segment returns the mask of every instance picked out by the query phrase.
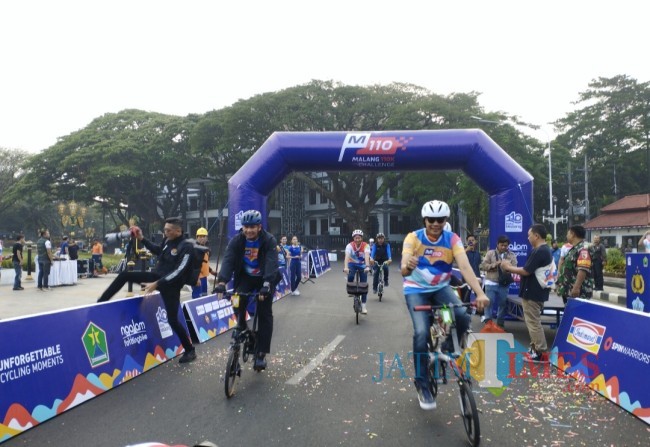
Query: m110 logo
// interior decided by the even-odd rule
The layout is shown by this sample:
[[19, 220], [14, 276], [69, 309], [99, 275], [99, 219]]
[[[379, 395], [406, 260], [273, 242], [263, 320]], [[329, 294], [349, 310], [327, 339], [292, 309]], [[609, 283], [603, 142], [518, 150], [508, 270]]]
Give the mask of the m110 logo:
[[357, 155], [373, 155], [377, 156], [386, 155], [394, 155], [398, 148], [405, 148], [407, 144], [413, 137], [388, 137], [378, 136], [374, 137], [369, 133], [351, 133], [347, 134], [342, 145], [338, 161], [342, 161], [346, 149], [358, 149], [356, 152]]

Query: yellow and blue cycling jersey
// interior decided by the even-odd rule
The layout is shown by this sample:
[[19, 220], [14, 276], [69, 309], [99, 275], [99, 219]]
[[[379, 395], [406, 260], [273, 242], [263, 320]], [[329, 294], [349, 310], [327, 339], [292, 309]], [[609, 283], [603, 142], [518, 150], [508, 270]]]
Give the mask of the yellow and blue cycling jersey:
[[425, 293], [437, 291], [448, 285], [452, 275], [452, 266], [454, 257], [464, 251], [463, 242], [457, 234], [444, 230], [437, 241], [432, 241], [427, 237], [425, 229], [420, 229], [406, 235], [403, 246], [403, 254], [409, 254], [418, 258], [418, 265], [409, 276], [404, 277], [403, 286], [405, 295], [417, 293]]

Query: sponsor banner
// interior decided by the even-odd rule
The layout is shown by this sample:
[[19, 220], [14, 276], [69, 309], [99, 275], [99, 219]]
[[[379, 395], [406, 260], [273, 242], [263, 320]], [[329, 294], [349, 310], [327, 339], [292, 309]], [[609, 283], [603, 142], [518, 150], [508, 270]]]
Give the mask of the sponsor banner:
[[627, 292], [626, 299], [628, 308], [648, 313], [650, 313], [650, 253], [631, 253], [626, 255], [626, 284]]
[[[218, 299], [215, 293], [207, 296], [185, 301], [182, 304], [189, 317], [198, 341], [202, 343], [217, 336], [233, 327], [237, 325], [237, 319], [236, 314], [229, 300], [225, 299]], [[285, 267], [280, 267], [280, 272], [283, 278], [277, 286], [274, 298], [274, 302], [280, 299], [290, 292], [288, 272]], [[250, 311], [254, 312], [254, 306], [250, 305]], [[229, 285], [229, 290], [232, 290], [232, 281]], [[247, 315], [247, 319], [250, 319], [250, 315]]]
[[309, 279], [310, 278], [309, 257], [309, 252], [303, 252], [301, 255], [301, 280], [304, 281]]
[[[146, 298], [137, 297], [22, 318], [0, 321], [0, 405], [0, 443], [18, 434], [127, 381], [134, 377], [174, 357], [182, 351], [182, 346], [169, 325], [164, 305], [159, 295], [155, 294]], [[183, 322], [182, 312], [178, 319]]]
[[310, 268], [310, 275], [313, 277], [318, 277], [322, 275], [331, 269], [328, 253], [326, 250], [311, 250], [307, 253], [309, 254]]
[[645, 382], [650, 373], [650, 315], [607, 304], [572, 298], [568, 303], [554, 342], [552, 360], [554, 365], [580, 382], [585, 384], [650, 425], [650, 389]]

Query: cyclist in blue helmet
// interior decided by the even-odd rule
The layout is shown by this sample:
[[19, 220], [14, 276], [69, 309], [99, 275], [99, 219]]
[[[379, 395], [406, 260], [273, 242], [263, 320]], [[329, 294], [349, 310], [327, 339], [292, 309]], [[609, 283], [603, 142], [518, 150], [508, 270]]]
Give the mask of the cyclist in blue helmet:
[[216, 293], [221, 294], [225, 292], [227, 283], [234, 277], [233, 286], [235, 291], [242, 294], [237, 312], [238, 316], [238, 326], [241, 331], [245, 328], [246, 300], [243, 295], [255, 291], [259, 291], [259, 301], [257, 309], [259, 321], [258, 340], [254, 368], [259, 371], [265, 369], [267, 365], [265, 355], [270, 352], [271, 341], [273, 330], [273, 323], [272, 304], [276, 286], [281, 278], [278, 265], [277, 242], [274, 236], [262, 228], [262, 214], [256, 210], [248, 210], [241, 215], [241, 230], [228, 244], [217, 280], [218, 284], [215, 289]]

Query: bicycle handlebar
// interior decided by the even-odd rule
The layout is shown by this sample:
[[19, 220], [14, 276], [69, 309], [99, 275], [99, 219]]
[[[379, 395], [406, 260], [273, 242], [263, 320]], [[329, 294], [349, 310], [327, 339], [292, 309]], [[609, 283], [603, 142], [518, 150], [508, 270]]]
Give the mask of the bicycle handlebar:
[[430, 311], [447, 307], [448, 308], [471, 307], [474, 305], [471, 303], [463, 303], [459, 304], [436, 305], [422, 305], [414, 306], [414, 310], [417, 311]]

